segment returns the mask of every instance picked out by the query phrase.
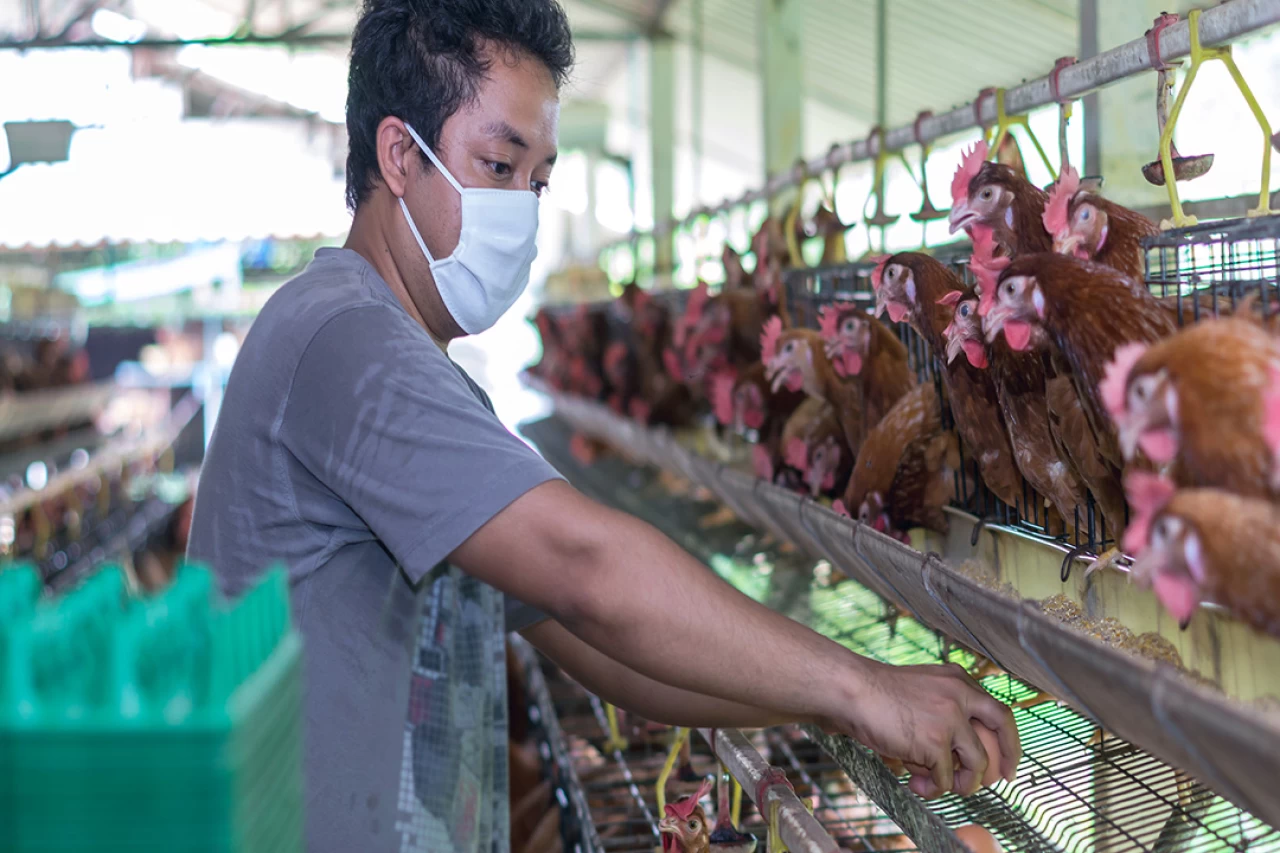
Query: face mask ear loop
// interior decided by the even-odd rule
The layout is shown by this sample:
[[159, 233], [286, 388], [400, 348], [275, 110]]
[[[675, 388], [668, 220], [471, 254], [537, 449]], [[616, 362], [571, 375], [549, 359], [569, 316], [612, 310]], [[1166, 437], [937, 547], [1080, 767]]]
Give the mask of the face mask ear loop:
[[399, 197], [398, 201], [408, 225], [419, 246], [427, 259], [430, 266], [434, 266], [436, 262], [426, 245], [416, 226], [403, 197]]
[[418, 134], [409, 124], [405, 123], [405, 127], [420, 149], [429, 159], [460, 195], [463, 195], [463, 188], [455, 178], [437, 157], [431, 149], [426, 145]]

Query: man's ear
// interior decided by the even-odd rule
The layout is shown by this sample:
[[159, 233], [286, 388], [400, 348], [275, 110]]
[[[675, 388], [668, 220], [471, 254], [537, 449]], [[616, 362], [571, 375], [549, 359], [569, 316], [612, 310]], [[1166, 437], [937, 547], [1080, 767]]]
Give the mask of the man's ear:
[[375, 139], [376, 151], [381, 178], [393, 195], [398, 198], [404, 196], [416, 144], [400, 119], [389, 116], [382, 120], [378, 126]]

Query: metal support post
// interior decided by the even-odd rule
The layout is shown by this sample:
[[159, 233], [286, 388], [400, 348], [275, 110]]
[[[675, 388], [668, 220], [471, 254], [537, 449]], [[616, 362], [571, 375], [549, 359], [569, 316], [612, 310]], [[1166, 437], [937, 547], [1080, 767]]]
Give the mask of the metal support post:
[[803, 153], [803, 114], [804, 94], [802, 60], [801, 0], [759, 0], [762, 67], [760, 76], [763, 96], [765, 174], [770, 177], [788, 173]]
[[[650, 38], [650, 77], [649, 100], [653, 206], [655, 223], [666, 221], [673, 215], [675, 192], [675, 146], [676, 142], [675, 113], [675, 40], [666, 35], [658, 34]], [[673, 270], [673, 244], [669, 233], [655, 242], [655, 268], [659, 275]]]

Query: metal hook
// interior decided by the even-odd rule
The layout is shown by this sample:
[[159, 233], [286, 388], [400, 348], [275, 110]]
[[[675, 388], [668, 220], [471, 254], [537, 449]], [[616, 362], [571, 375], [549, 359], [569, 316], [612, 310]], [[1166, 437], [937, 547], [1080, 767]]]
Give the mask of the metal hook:
[[1069, 581], [1074, 562], [1083, 555], [1090, 553], [1089, 544], [1087, 543], [1082, 545], [1077, 545], [1067, 552], [1060, 569], [1060, 579], [1064, 584]]
[[1026, 652], [1041, 669], [1045, 676], [1052, 682], [1058, 696], [1063, 697], [1072, 703], [1076, 708], [1093, 722], [1100, 726], [1100, 719], [1080, 697], [1056, 675], [1036, 649], [1028, 643], [1025, 633], [1025, 621], [1026, 613], [1030, 606], [1027, 602], [1023, 601], [1018, 604], [1017, 628], [1020, 647]]

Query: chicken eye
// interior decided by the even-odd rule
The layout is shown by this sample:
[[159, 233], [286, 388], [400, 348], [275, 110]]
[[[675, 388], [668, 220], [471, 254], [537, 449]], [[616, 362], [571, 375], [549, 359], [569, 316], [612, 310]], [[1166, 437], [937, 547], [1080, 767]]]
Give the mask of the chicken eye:
[[688, 822], [688, 827], [690, 831], [696, 832], [699, 828], [699, 824], [697, 820], [692, 820]]
[[993, 195], [993, 189], [989, 187], [981, 191], [980, 198], [983, 200], [990, 200]]
[[850, 334], [854, 332], [855, 326], [854, 321], [851, 319], [846, 321], [843, 327], [844, 332]]
[[1092, 216], [1092, 209], [1089, 207], [1083, 207], [1080, 213], [1080, 219], [1082, 222], [1086, 222], [1090, 220]]
[[1012, 282], [1008, 282], [1004, 287], [1005, 291], [1007, 295], [1012, 296], [1016, 294], [1016, 285]]
[[965, 304], [960, 307], [960, 314], [964, 317], [968, 317], [970, 313], [970, 306], [967, 304]]

